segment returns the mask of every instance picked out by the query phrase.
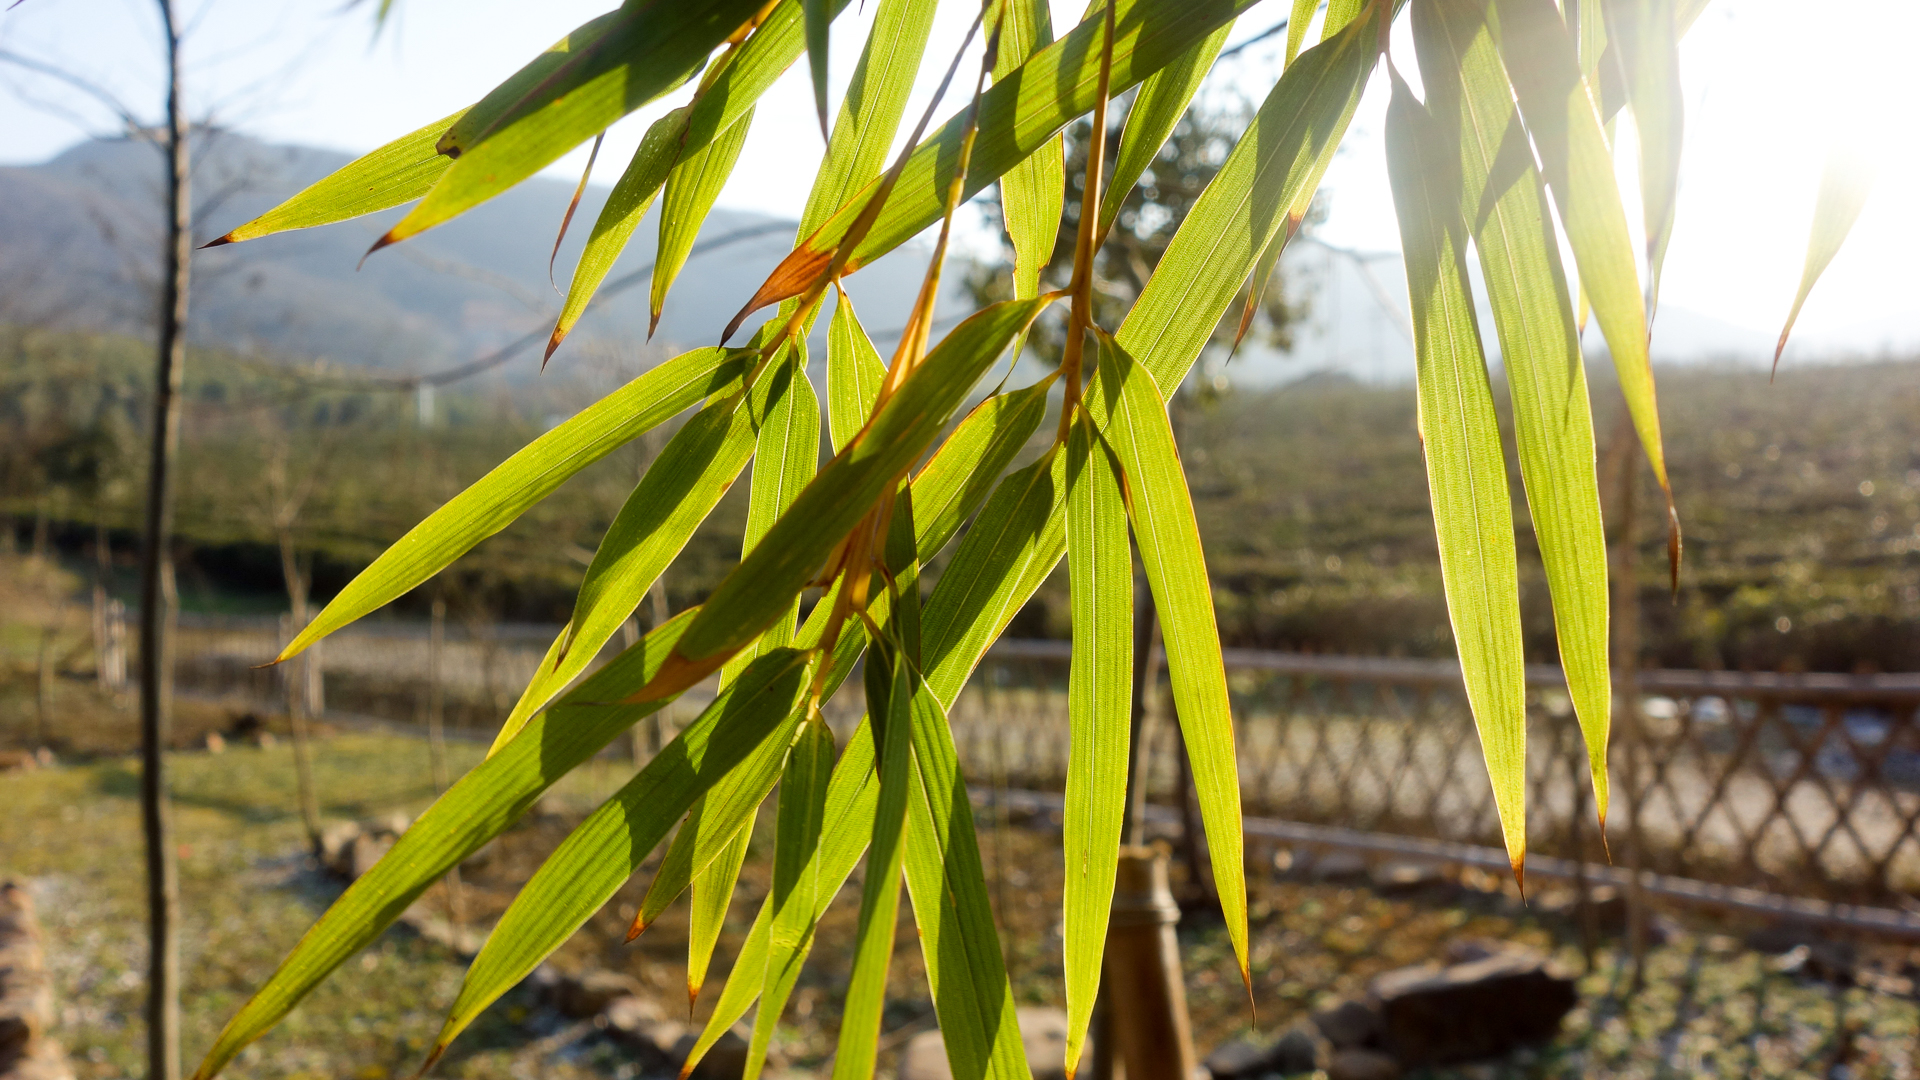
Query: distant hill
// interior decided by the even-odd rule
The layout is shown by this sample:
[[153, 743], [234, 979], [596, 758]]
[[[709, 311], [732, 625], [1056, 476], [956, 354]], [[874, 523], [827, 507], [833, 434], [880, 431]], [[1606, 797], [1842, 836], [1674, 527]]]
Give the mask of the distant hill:
[[[435, 230], [359, 262], [371, 242], [405, 211], [401, 208], [359, 220], [202, 251], [197, 257], [190, 334], [199, 342], [247, 351], [419, 372], [475, 358], [552, 322], [561, 301], [548, 279], [547, 260], [573, 185], [535, 178]], [[158, 271], [161, 158], [151, 147], [128, 138], [87, 141], [38, 166], [0, 168], [0, 320], [139, 332], [150, 326]], [[708, 344], [793, 243], [793, 226], [763, 215], [716, 209], [702, 228], [703, 241], [766, 225], [769, 231], [692, 258], [668, 296], [656, 342], [670, 347]], [[350, 160], [344, 153], [266, 144], [233, 133], [208, 132], [196, 137], [195, 233], [201, 243], [261, 213]], [[875, 336], [892, 327], [911, 303], [928, 253], [913, 243], [847, 283]], [[583, 319], [574, 341], [613, 339], [632, 347], [646, 338], [648, 287], [644, 281]], [[609, 188], [589, 186], [555, 268], [561, 289]], [[656, 204], [608, 279], [646, 267], [652, 260], [658, 228]], [[529, 375], [539, 368], [537, 351], [509, 365], [508, 374]], [[616, 177], [621, 163], [602, 163], [601, 178]]]

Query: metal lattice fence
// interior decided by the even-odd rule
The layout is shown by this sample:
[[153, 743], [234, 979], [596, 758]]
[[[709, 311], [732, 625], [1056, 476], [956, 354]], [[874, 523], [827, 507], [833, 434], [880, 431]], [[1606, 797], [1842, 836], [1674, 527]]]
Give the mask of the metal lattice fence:
[[[1637, 829], [1645, 870], [1830, 902], [1899, 905], [1899, 896], [1920, 891], [1920, 675], [1796, 675], [1651, 670], [1641, 674], [1636, 700], [1616, 702], [1608, 849], [1627, 851]], [[1458, 670], [1451, 662], [1230, 651], [1226, 655], [1246, 814], [1394, 836], [1498, 847], [1498, 821]], [[964, 769], [977, 785], [1059, 792], [1068, 762], [1067, 642], [1003, 641], [995, 646], [949, 712]], [[1533, 852], [1599, 863], [1606, 860], [1594, 819], [1583, 744], [1557, 667], [1528, 667], [1529, 831]], [[418, 718], [429, 654], [423, 627], [369, 624], [335, 635], [325, 645], [325, 700], [329, 715], [357, 714], [405, 724]], [[536, 667], [553, 627], [450, 627], [440, 665], [451, 725], [495, 723]], [[268, 620], [185, 625], [179, 637], [178, 672], [183, 689], [275, 701], [278, 674], [253, 666], [269, 660], [284, 632]], [[1161, 672], [1146, 724], [1148, 799], [1170, 803], [1179, 787], [1180, 746]], [[828, 711], [843, 736], [857, 723], [862, 705], [855, 677]], [[689, 704], [661, 722], [670, 729], [696, 711]]]

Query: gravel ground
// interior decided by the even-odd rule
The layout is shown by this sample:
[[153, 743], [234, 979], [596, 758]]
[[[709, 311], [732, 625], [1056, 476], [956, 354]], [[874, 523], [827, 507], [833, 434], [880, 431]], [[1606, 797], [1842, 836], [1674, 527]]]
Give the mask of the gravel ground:
[[[1739, 944], [1749, 926], [1687, 919], [1649, 957], [1646, 988], [1628, 993], [1626, 960], [1616, 943], [1603, 943], [1581, 985], [1582, 1001], [1552, 1045], [1499, 1062], [1432, 1074], [1457, 1077], [1920, 1077], [1920, 1008], [1910, 996], [1803, 980]], [[1455, 938], [1501, 938], [1547, 951], [1574, 971], [1584, 966], [1576, 932], [1568, 922], [1521, 905], [1497, 879], [1472, 877], [1389, 898], [1369, 889], [1285, 880], [1253, 880], [1255, 1022], [1218, 922], [1195, 913], [1180, 927], [1190, 1001], [1202, 1050], [1232, 1036], [1272, 1039], [1311, 1010], [1359, 992], [1380, 971], [1434, 957]], [[143, 898], [134, 763], [111, 757], [0, 777], [0, 874], [29, 880], [41, 907], [62, 1010], [60, 1032], [84, 1078], [142, 1074]], [[182, 870], [186, 1053], [196, 1056], [341, 888], [308, 860], [294, 806], [290, 748], [284, 745], [176, 755], [177, 828]], [[464, 969], [444, 948], [396, 930], [339, 972], [236, 1064], [233, 1076], [383, 1079], [415, 1070]], [[1059, 1003], [1058, 838], [981, 814], [981, 842], [1018, 996], [1024, 1003]], [[516, 991], [487, 1013], [439, 1069], [441, 1076], [634, 1078], [638, 1068], [620, 1049]], [[425, 748], [414, 740], [343, 734], [319, 742], [316, 757], [326, 817], [340, 819], [419, 811], [431, 797]], [[462, 895], [469, 919], [487, 921], [577, 817], [625, 778], [614, 762], [594, 762], [570, 779], [467, 876]], [[619, 941], [649, 878], [644, 871], [554, 959], [559, 968], [610, 967], [635, 973], [665, 1004], [684, 1000], [686, 914], [678, 907], [631, 947]], [[826, 920], [780, 1035], [789, 1073], [825, 1075], [845, 982], [858, 898], [857, 873]], [[900, 934], [884, 1070], [890, 1075], [892, 1051], [932, 1019], [912, 931]], [[770, 837], [763, 823], [700, 1010], [703, 1016], [765, 888]], [[1885, 946], [1862, 951], [1873, 970], [1895, 972], [1916, 958]], [[455, 771], [477, 759], [479, 747], [451, 745]]]

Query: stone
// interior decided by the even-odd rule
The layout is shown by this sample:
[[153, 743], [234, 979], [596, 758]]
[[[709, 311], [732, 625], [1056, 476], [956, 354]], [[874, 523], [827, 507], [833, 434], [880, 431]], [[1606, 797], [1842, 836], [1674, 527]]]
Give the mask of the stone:
[[44, 952], [31, 898], [22, 887], [11, 881], [0, 884], [0, 1076], [10, 1080], [72, 1080], [73, 1072], [62, 1047], [47, 1034], [56, 1019], [52, 981], [45, 967]]
[[1236, 1038], [1218, 1046], [1205, 1057], [1203, 1064], [1213, 1080], [1253, 1080], [1272, 1071], [1269, 1067], [1269, 1050], [1244, 1039]]
[[1518, 1046], [1549, 1041], [1577, 1000], [1574, 980], [1551, 969], [1543, 957], [1523, 949], [1505, 949], [1487, 957], [1446, 967], [1423, 965], [1388, 972], [1374, 979], [1371, 996], [1379, 1003], [1383, 1047], [1407, 1067], [1415, 1067], [1502, 1056]]
[[[737, 1023], [720, 1036], [688, 1074], [690, 1080], [739, 1080], [744, 1074], [750, 1047], [750, 1030]], [[671, 1057], [672, 1064], [676, 1069], [682, 1066], [697, 1043], [698, 1034], [688, 1030], [675, 1042]]]
[[38, 756], [31, 752], [24, 750], [0, 750], [0, 773], [17, 771], [21, 772], [30, 771], [39, 767]]
[[216, 755], [224, 753], [227, 747], [226, 740], [218, 731], [207, 733], [204, 742], [204, 746], [207, 753]]
[[346, 859], [346, 877], [354, 881], [369, 871], [394, 845], [395, 837], [362, 832], [356, 835], [349, 848]]
[[1286, 1076], [1312, 1072], [1327, 1067], [1331, 1058], [1331, 1047], [1315, 1028], [1308, 1024], [1296, 1024], [1281, 1036], [1268, 1053], [1269, 1071]]
[[1842, 943], [1828, 942], [1798, 944], [1772, 961], [1773, 968], [1781, 973], [1838, 986], [1852, 986], [1856, 981], [1853, 950]]
[[1368, 1003], [1357, 1001], [1346, 1001], [1330, 1009], [1315, 1012], [1311, 1017], [1312, 1022], [1334, 1049], [1375, 1048], [1381, 1045], [1381, 1018], [1379, 1012]]
[[579, 975], [563, 978], [554, 989], [553, 1002], [558, 1011], [572, 1019], [586, 1019], [598, 1015], [615, 999], [631, 996], [638, 997], [644, 995], [644, 990], [636, 979], [623, 973], [601, 970], [593, 970]]
[[354, 842], [361, 834], [361, 826], [354, 822], [333, 822], [322, 827], [319, 842], [319, 857], [322, 864], [328, 871], [342, 877], [352, 877], [352, 849]]
[[[1043, 1007], [1021, 1007], [1015, 1011], [1034, 1080], [1065, 1080], [1064, 1061], [1067, 1027], [1067, 1017], [1063, 1010]], [[900, 1059], [899, 1080], [952, 1080], [942, 1040], [938, 1030], [921, 1033], [910, 1040]]]
[[595, 1022], [608, 1036], [639, 1055], [650, 1064], [664, 1068], [677, 1064], [673, 1053], [680, 1040], [689, 1034], [686, 1026], [665, 1016], [663, 1010], [651, 999], [630, 995], [623, 995], [607, 1003]]
[[1328, 1063], [1327, 1072], [1328, 1080], [1397, 1080], [1402, 1071], [1401, 1065], [1394, 1057], [1374, 1050], [1358, 1049], [1348, 1049], [1335, 1052]]
[[1386, 894], [1407, 893], [1442, 884], [1446, 881], [1439, 864], [1421, 860], [1407, 860], [1387, 863], [1373, 869], [1371, 876], [1373, 886], [1378, 891]]

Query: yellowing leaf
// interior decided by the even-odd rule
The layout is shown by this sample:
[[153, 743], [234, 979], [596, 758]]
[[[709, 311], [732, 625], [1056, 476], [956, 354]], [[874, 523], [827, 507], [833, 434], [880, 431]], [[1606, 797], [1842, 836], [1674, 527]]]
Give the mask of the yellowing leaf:
[[1794, 324], [1812, 288], [1841, 247], [1863, 208], [1873, 182], [1873, 172], [1862, 160], [1842, 153], [1829, 154], [1823, 172], [1801, 282], [1777, 344], [1774, 365], [1776, 370]]

